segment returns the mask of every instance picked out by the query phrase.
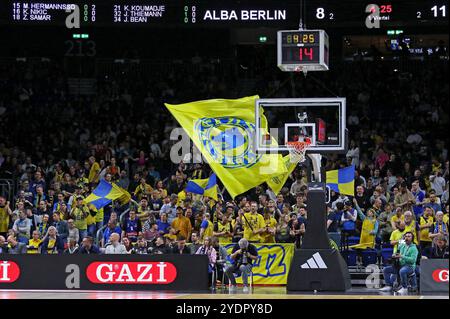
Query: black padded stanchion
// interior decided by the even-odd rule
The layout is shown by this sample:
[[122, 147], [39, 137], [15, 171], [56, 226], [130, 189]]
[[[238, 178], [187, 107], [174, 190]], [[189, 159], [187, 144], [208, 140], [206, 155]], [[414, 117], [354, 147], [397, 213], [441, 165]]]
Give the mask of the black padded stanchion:
[[327, 213], [325, 199], [325, 184], [321, 183], [308, 183], [308, 189], [307, 200], [308, 222], [306, 232], [301, 249], [295, 251], [288, 276], [287, 285], [287, 291], [344, 291], [350, 289], [351, 285], [350, 277], [346, 263], [338, 251], [330, 247], [330, 241], [326, 227], [326, 219]]

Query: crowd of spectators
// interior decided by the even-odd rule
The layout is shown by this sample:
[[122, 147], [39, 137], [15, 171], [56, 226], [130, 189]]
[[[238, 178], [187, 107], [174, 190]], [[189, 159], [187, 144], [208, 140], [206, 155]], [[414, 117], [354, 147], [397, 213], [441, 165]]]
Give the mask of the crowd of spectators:
[[[279, 194], [274, 194], [267, 185], [261, 185], [234, 199], [220, 185], [221, 195], [219, 201], [185, 192], [186, 181], [193, 178], [205, 178], [211, 173], [207, 164], [173, 163], [169, 162], [170, 132], [177, 125], [163, 106], [163, 102], [178, 103], [201, 99], [222, 97], [233, 98], [238, 91], [237, 82], [231, 71], [218, 72], [209, 62], [202, 62], [196, 74], [189, 73], [181, 67], [166, 75], [120, 74], [98, 79], [97, 95], [76, 97], [69, 95], [64, 68], [59, 63], [46, 61], [37, 63], [15, 62], [0, 69], [0, 177], [14, 180], [18, 186], [16, 197], [11, 201], [0, 196], [0, 253], [124, 253], [149, 254], [170, 253], [205, 253], [205, 238], [209, 245], [224, 245], [244, 238], [253, 243], [293, 243], [300, 248], [308, 223], [307, 183], [306, 172], [301, 166], [292, 174]], [[347, 97], [350, 146], [346, 155], [328, 154], [325, 159], [325, 169], [335, 169], [352, 164], [356, 166], [355, 197], [333, 193], [328, 209], [327, 226], [331, 235], [338, 235], [343, 245], [350, 236], [360, 236], [360, 245], [354, 248], [366, 249], [385, 243], [396, 246], [406, 232], [415, 233], [414, 243], [430, 257], [434, 239], [448, 241], [448, 147], [445, 130], [448, 125], [448, 114], [445, 110], [448, 96], [448, 61], [422, 61], [409, 70], [394, 70], [393, 64], [361, 61], [348, 64], [339, 64], [331, 71], [316, 75], [294, 75], [293, 79], [269, 67], [261, 69], [255, 76], [255, 92], [261, 96], [284, 97], [329, 96], [330, 92]], [[126, 208], [113, 203], [99, 210], [82, 202], [102, 179], [114, 182], [131, 193], [133, 199]], [[96, 235], [101, 228], [101, 239], [97, 241]]]

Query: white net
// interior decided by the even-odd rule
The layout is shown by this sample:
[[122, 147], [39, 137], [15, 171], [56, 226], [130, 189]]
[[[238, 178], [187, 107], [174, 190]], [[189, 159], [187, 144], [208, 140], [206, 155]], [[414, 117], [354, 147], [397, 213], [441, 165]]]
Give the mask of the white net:
[[311, 143], [309, 139], [304, 141], [288, 142], [287, 145], [290, 155], [290, 159], [291, 163], [299, 163], [305, 161], [306, 157], [305, 156], [307, 150]]

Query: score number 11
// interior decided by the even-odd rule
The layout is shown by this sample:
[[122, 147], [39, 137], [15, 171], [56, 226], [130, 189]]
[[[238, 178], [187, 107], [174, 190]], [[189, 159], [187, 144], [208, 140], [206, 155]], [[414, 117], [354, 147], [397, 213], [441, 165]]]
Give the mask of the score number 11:
[[302, 61], [304, 60], [304, 56], [309, 57], [309, 60], [312, 61], [313, 59], [313, 48], [307, 48], [303, 47], [305, 48], [299, 48], [299, 60]]

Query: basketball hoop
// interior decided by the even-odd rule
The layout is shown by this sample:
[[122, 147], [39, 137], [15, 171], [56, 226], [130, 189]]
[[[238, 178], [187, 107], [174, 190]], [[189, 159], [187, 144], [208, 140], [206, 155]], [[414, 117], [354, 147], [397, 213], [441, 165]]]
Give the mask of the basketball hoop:
[[311, 139], [308, 137], [304, 137], [303, 141], [298, 140], [296, 141], [291, 141], [286, 144], [290, 154], [290, 161], [293, 163], [297, 163], [305, 161], [305, 155], [307, 150], [311, 144]]

